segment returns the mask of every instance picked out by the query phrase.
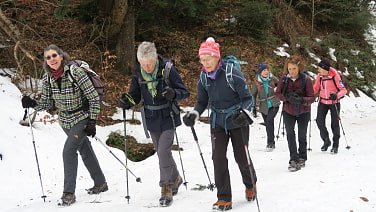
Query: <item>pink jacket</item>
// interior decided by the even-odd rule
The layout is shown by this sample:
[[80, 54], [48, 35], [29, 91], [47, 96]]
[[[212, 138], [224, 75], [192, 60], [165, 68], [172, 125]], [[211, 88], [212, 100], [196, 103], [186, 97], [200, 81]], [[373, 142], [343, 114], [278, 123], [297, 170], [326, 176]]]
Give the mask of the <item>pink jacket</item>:
[[[324, 104], [329, 104], [340, 103], [339, 99], [345, 96], [347, 92], [346, 88], [344, 86], [340, 76], [334, 68], [330, 67], [328, 74], [329, 75], [323, 75], [319, 74], [317, 75], [315, 83], [313, 87], [315, 95], [318, 91], [320, 91], [319, 96], [319, 101]], [[329, 100], [330, 94], [330, 93], [334, 93], [337, 95], [338, 99], [333, 101], [334, 100]]]

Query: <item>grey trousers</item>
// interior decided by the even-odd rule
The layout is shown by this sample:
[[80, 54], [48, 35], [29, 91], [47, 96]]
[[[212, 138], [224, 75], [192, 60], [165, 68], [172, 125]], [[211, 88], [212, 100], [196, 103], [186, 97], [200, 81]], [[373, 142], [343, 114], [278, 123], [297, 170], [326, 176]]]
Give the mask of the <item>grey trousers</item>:
[[77, 172], [78, 164], [78, 157], [77, 150], [80, 154], [82, 159], [85, 166], [89, 172], [95, 186], [99, 186], [106, 182], [105, 178], [90, 142], [86, 135], [84, 131], [85, 126], [88, 122], [88, 118], [79, 122], [70, 129], [63, 128], [64, 131], [68, 136], [65, 143], [62, 156], [63, 156], [64, 170], [64, 192], [75, 193]]
[[171, 151], [173, 143], [174, 137], [174, 131], [172, 128], [171, 130], [167, 130], [162, 132], [150, 132], [151, 137], [159, 159], [160, 179], [159, 184], [160, 186], [169, 184], [172, 185], [177, 177], [178, 177], [179, 173]]

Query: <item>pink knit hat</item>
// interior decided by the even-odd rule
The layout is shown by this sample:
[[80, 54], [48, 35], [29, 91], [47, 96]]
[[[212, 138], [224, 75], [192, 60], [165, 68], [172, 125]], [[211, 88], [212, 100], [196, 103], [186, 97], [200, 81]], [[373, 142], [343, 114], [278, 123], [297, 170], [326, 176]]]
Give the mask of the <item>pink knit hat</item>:
[[199, 50], [199, 55], [208, 55], [216, 57], [220, 59], [221, 58], [220, 53], [220, 45], [217, 43], [215, 41], [213, 37], [208, 37], [205, 42], [201, 43]]

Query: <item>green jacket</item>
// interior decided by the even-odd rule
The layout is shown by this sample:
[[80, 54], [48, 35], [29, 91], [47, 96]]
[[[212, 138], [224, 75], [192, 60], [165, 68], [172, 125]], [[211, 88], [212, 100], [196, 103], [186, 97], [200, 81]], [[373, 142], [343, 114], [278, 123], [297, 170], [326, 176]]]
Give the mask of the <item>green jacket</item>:
[[[43, 81], [41, 98], [34, 109], [38, 111], [51, 109], [55, 105], [59, 112], [59, 124], [64, 128], [69, 129], [82, 120], [88, 118], [96, 120], [100, 111], [99, 96], [88, 76], [85, 71], [79, 68], [74, 71], [71, 71], [72, 75], [76, 80], [79, 87], [73, 84], [68, 78], [67, 70], [69, 70], [69, 66], [67, 64], [64, 68], [64, 72], [61, 78], [61, 88], [59, 88], [57, 81], [49, 72], [45, 73], [43, 77]], [[83, 104], [87, 100], [88, 104]]]

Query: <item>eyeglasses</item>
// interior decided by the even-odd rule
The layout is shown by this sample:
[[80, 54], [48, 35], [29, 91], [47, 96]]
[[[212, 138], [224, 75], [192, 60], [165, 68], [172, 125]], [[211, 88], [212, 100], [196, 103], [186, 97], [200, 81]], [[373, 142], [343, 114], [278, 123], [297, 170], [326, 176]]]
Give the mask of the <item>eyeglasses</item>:
[[45, 57], [46, 60], [50, 60], [51, 58], [55, 58], [59, 55], [57, 54], [53, 54], [50, 56]]
[[207, 57], [206, 59], [202, 59], [200, 58], [199, 62], [203, 64], [204, 63], [209, 63], [213, 61], [213, 57]]

